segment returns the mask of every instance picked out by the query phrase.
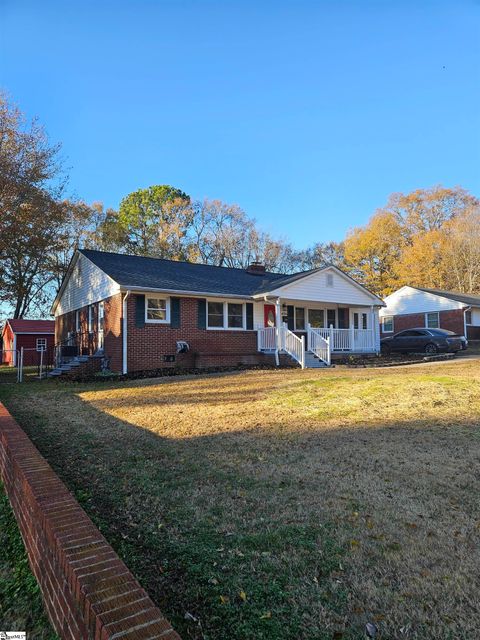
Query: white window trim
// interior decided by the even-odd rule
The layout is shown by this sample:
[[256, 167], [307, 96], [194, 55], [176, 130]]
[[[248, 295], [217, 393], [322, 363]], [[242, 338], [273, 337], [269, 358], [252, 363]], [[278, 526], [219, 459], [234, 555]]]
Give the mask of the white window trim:
[[[350, 320], [351, 328], [357, 331], [359, 330], [364, 331], [369, 331], [369, 315], [367, 311], [356, 310], [352, 312]], [[358, 323], [358, 327], [355, 327], [355, 314], [357, 317]], [[366, 323], [365, 328], [363, 321], [365, 317]]]
[[[382, 333], [394, 333], [394, 316], [392, 315], [385, 315], [387, 316], [382, 316], [381, 320], [382, 328]], [[387, 318], [391, 318], [392, 322], [392, 329], [390, 330], [386, 330], [385, 327], [385, 319]]]
[[75, 329], [77, 333], [80, 332], [80, 310], [76, 310], [75, 314]]
[[[37, 338], [36, 341], [36, 350], [37, 352], [46, 351], [47, 349], [47, 338]], [[43, 345], [44, 344], [43, 348], [39, 348], [39, 341], [42, 341]]]
[[[152, 324], [170, 324], [170, 298], [166, 296], [156, 295], [145, 295], [145, 323]], [[165, 300], [166, 306], [166, 318], [163, 320], [154, 319], [150, 319], [147, 317], [148, 313], [148, 299]]]
[[[473, 315], [472, 310], [466, 309], [464, 313], [465, 319], [465, 325], [468, 326], [478, 326], [473, 324]], [[467, 314], [470, 313], [470, 318], [471, 322], [467, 322]]]
[[[434, 311], [430, 312], [426, 312], [425, 315], [425, 328], [428, 329], [436, 329], [440, 328], [440, 321], [439, 312], [437, 311]], [[435, 327], [430, 327], [428, 324], [428, 316], [433, 314], [436, 314], [437, 318], [437, 326]]]
[[[308, 308], [306, 307], [298, 307], [294, 305], [294, 331], [297, 332], [305, 332], [307, 331], [308, 319]], [[297, 329], [297, 313], [296, 315], [297, 308], [302, 309], [303, 309], [304, 313], [304, 328], [302, 329]]]
[[[206, 310], [206, 326], [207, 330], [212, 331], [246, 331], [246, 303], [236, 300], [226, 300], [207, 299]], [[223, 306], [223, 326], [219, 327], [209, 326], [208, 321], [208, 315], [209, 317], [208, 309], [209, 303], [221, 303]], [[228, 304], [242, 304], [242, 327], [228, 327]]]

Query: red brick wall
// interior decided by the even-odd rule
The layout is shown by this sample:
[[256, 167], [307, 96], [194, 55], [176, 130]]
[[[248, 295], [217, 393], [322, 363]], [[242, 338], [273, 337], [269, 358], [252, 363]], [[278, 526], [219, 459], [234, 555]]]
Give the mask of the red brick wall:
[[118, 636], [125, 640], [146, 640], [152, 638], [167, 640], [181, 640], [162, 614], [97, 529], [80, 506], [2, 404], [0, 402], [0, 474], [15, 515], [26, 548], [31, 568], [40, 586], [47, 613], [58, 635], [64, 640], [108, 640]]
[[440, 328], [449, 330], [459, 334], [464, 335], [465, 333], [464, 314], [463, 310], [459, 310], [443, 311], [440, 312]]
[[[192, 367], [223, 366], [236, 366], [240, 364], [256, 364], [261, 361], [257, 349], [257, 331], [232, 331], [199, 329], [197, 316], [198, 298], [180, 298], [180, 328], [172, 328], [168, 325], [146, 323], [144, 327], [138, 329], [135, 325], [135, 313], [136, 297], [132, 294], [128, 299], [128, 372], [154, 369], [172, 366]], [[190, 352], [177, 358], [178, 362], [168, 363], [163, 360], [164, 355], [176, 355], [176, 340], [186, 340], [190, 346]]]
[[[122, 371], [122, 324], [121, 320], [122, 314], [122, 294], [118, 293], [104, 301], [104, 352], [111, 360], [111, 370], [116, 371]], [[96, 302], [92, 307], [92, 332], [88, 332], [88, 306], [83, 307], [78, 310], [80, 323], [79, 330], [81, 336], [81, 347], [83, 355], [91, 355], [96, 351], [98, 336], [98, 306]], [[76, 332], [76, 310], [55, 318], [56, 334], [56, 342], [59, 343], [67, 340], [69, 332]]]
[[[439, 311], [439, 320], [440, 328], [452, 331], [464, 335], [464, 314], [462, 309], [456, 309], [458, 310]], [[425, 313], [416, 314], [398, 315], [394, 316], [394, 333], [408, 329], [418, 327], [425, 327]], [[383, 333], [381, 323], [380, 327], [381, 331], [381, 337], [391, 336], [393, 333]]]
[[[180, 328], [173, 328], [168, 325], [146, 323], [144, 327], [137, 328], [135, 320], [136, 296], [132, 293], [127, 300], [128, 330], [128, 372], [153, 370], [163, 368], [179, 367], [183, 368], [248, 365], [262, 364], [266, 360], [257, 351], [257, 331], [232, 331], [199, 329], [197, 313], [198, 298], [180, 298]], [[104, 353], [110, 360], [110, 367], [112, 371], [122, 372], [122, 293], [105, 300], [104, 341]], [[57, 341], [66, 340], [69, 331], [75, 331], [75, 312], [70, 312], [56, 319]], [[81, 332], [86, 334], [88, 330], [88, 306], [80, 309]], [[186, 340], [190, 346], [190, 353], [176, 355], [176, 340]], [[97, 305], [94, 305], [95, 313], [92, 343], [96, 345], [97, 336], [96, 332], [97, 326], [96, 319]], [[164, 362], [164, 356], [175, 355], [175, 362]]]

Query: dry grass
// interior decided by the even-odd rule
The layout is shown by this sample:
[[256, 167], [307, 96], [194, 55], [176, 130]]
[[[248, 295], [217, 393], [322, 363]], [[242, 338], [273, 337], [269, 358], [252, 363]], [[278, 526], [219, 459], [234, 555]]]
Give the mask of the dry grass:
[[[107, 386], [41, 385], [10, 389], [7, 403], [42, 451], [76, 493], [185, 637], [218, 640], [360, 638], [366, 621], [375, 621], [383, 638], [448, 639], [475, 639], [479, 629], [478, 584], [480, 513], [478, 497], [480, 470], [480, 371], [478, 360], [389, 369], [257, 372], [199, 378], [141, 381]], [[200, 619], [198, 623], [183, 620], [186, 611]]]

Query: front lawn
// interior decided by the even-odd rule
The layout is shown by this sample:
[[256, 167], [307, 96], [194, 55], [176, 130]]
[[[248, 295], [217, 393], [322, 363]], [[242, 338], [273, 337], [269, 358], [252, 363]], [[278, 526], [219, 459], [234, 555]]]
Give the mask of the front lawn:
[[444, 639], [471, 639], [477, 636], [480, 620], [478, 605], [480, 450], [480, 369], [477, 361], [469, 360], [387, 369], [259, 371], [227, 375], [84, 385], [50, 382], [3, 386], [5, 403], [186, 640], [317, 640], [362, 638], [366, 622], [374, 622], [380, 630], [379, 638]]

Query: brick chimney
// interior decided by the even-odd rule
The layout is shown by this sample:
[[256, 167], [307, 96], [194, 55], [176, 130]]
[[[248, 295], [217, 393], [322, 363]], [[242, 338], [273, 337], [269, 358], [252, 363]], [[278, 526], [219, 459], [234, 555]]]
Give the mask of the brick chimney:
[[257, 275], [261, 275], [265, 274], [266, 270], [264, 265], [258, 261], [254, 261], [247, 267], [246, 271], [251, 274]]

